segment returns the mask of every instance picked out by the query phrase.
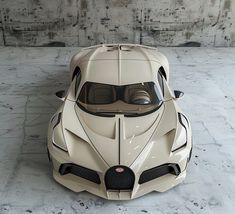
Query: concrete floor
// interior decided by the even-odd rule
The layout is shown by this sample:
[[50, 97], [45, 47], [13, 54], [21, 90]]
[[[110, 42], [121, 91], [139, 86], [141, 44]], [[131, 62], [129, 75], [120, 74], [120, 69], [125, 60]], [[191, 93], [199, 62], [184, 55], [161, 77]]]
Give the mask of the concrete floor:
[[104, 214], [115, 213], [224, 213], [234, 213], [235, 201], [235, 92], [235, 49], [229, 48], [159, 48], [169, 58], [171, 69], [171, 82], [172, 88], [184, 90], [185, 94], [184, 98], [179, 101], [182, 108], [189, 117], [192, 123], [194, 142], [193, 156], [188, 168], [188, 174], [185, 181], [180, 185], [165, 193], [152, 193], [132, 201], [107, 201], [85, 192], [77, 194], [56, 183], [52, 178], [51, 170], [46, 153], [46, 139], [48, 120], [56, 110], [60, 103], [54, 95], [56, 91], [67, 87], [68, 81], [68, 61], [79, 48], [0, 48], [0, 181], [0, 213], [100, 213]]

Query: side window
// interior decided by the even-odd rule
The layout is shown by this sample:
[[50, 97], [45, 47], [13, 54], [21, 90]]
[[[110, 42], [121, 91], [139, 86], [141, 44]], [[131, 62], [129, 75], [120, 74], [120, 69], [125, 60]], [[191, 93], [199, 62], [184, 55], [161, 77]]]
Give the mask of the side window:
[[76, 69], [79, 69], [79, 70], [76, 71], [76, 77], [75, 75], [76, 80], [75, 85], [75, 97], [77, 94], [77, 90], [78, 90], [81, 79], [81, 73], [79, 68], [80, 67], [76, 67]]
[[163, 96], [164, 94], [164, 87], [163, 78], [164, 78], [160, 70], [162, 68], [160, 68], [157, 75], [159, 84], [162, 91]]

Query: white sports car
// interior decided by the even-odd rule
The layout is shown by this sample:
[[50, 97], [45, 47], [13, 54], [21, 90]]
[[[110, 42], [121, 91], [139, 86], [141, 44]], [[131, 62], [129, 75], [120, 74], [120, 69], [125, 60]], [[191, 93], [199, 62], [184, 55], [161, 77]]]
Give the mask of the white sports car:
[[68, 92], [60, 91], [55, 94], [64, 102], [51, 119], [48, 132], [48, 154], [53, 166], [53, 175], [56, 181], [76, 192], [86, 191], [107, 199], [116, 200], [125, 200], [132, 199], [153, 191], [163, 192], [183, 181], [186, 175], [187, 164], [190, 159], [192, 148], [192, 142], [191, 129], [189, 121], [176, 104], [176, 100], [184, 94], [180, 91], [172, 92], [168, 85], [169, 77], [169, 66], [167, 58], [155, 48], [132, 44], [111, 44], [94, 46], [82, 49], [79, 53], [73, 56], [70, 66], [71, 82]]

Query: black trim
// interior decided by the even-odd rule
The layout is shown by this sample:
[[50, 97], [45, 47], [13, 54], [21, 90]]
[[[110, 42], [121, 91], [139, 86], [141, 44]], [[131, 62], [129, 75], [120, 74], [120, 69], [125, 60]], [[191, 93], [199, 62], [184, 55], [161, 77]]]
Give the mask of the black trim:
[[[166, 81], [166, 78], [164, 74], [162, 73], [162, 69], [165, 74], [164, 69], [163, 67], [160, 67], [158, 71], [158, 75], [160, 75], [161, 79], [161, 85], [160, 84], [159, 82], [160, 89], [161, 87], [163, 97], [164, 97], [165, 91], [164, 87], [164, 83], [163, 79], [164, 77]], [[157, 77], [158, 81], [159, 81], [159, 80]], [[162, 88], [161, 86], [162, 85]]]
[[[61, 111], [58, 115], [58, 117], [56, 123], [53, 127], [53, 129], [60, 123], [61, 119], [62, 112], [61, 114]], [[53, 118], [54, 119], [56, 116]]]
[[137, 183], [142, 184], [157, 178], [170, 173], [171, 174], [178, 176], [181, 173], [180, 168], [178, 164], [170, 163], [168, 164], [164, 164], [147, 170], [142, 172], [141, 176], [140, 174], [139, 182]]
[[56, 143], [52, 142], [53, 146], [54, 146], [59, 149], [65, 152], [69, 152], [68, 151], [55, 144]]
[[191, 159], [192, 155], [192, 148], [191, 148], [188, 159], [188, 163]]
[[[53, 127], [53, 131], [54, 130], [56, 126], [60, 123], [61, 119], [62, 112], [61, 114], [61, 111], [58, 115], [58, 117], [56, 123]], [[59, 146], [52, 141], [53, 146], [54, 146], [59, 149], [65, 152], [69, 152], [68, 151]], [[55, 117], [57, 116], [53, 117], [53, 120]]]
[[159, 69], [160, 74], [162, 74], [167, 81], [167, 78], [165, 70], [162, 65]]
[[186, 147], [187, 143], [186, 141], [186, 143], [179, 147], [171, 151], [174, 152], [183, 148]]
[[189, 123], [188, 119], [185, 115], [181, 114], [185, 119], [187, 123], [187, 124], [189, 128]]
[[72, 76], [72, 80], [73, 80], [75, 76], [76, 76], [79, 71], [80, 73], [80, 69], [79, 66], [75, 66], [77, 67], [75, 68]]
[[55, 94], [57, 97], [61, 99], [65, 98], [66, 95], [65, 90], [59, 90], [61, 91], [57, 91]]
[[186, 132], [186, 142], [184, 144], [177, 148], [171, 151], [174, 152], [183, 148], [187, 146], [187, 139], [188, 133], [187, 129], [185, 125], [182, 121], [181, 116], [183, 116], [187, 122], [188, 124], [188, 121], [186, 117], [182, 114], [178, 112], [178, 116], [180, 124], [182, 125]]
[[51, 162], [51, 159], [48, 147], [47, 150], [47, 154], [49, 162]]
[[185, 128], [185, 129], [187, 133], [187, 129], [185, 125], [182, 121], [181, 116], [183, 116], [187, 122], [188, 124], [188, 121], [186, 117], [181, 113], [178, 113], [179, 119], [179, 121], [184, 128]]
[[88, 180], [97, 184], [100, 184], [101, 182], [98, 173], [96, 171], [71, 163], [65, 163], [60, 165], [59, 172], [61, 175], [65, 175], [70, 173], [80, 177], [84, 179]]
[[174, 95], [176, 99], [177, 99], [183, 96], [184, 94], [185, 93], [179, 90], [174, 90]]
[[90, 114], [101, 117], [115, 117], [116, 114], [123, 115], [126, 117], [138, 117], [148, 115], [156, 111], [162, 106], [163, 102], [163, 100], [160, 105], [154, 109], [145, 113], [140, 114], [136, 113], [137, 114], [132, 113], [128, 114], [120, 113], [117, 112], [108, 114], [96, 112], [91, 112], [89, 111], [77, 101], [76, 102], [77, 104], [80, 109], [89, 114]]
[[[105, 182], [106, 188], [107, 190], [116, 191], [120, 191], [124, 190], [125, 191], [129, 191], [133, 189], [135, 180], [135, 176], [133, 172], [129, 167], [121, 165], [117, 165], [119, 166], [114, 166], [108, 169], [105, 174]], [[122, 168], [124, 170], [120, 172], [119, 173], [116, 169], [118, 168]]]

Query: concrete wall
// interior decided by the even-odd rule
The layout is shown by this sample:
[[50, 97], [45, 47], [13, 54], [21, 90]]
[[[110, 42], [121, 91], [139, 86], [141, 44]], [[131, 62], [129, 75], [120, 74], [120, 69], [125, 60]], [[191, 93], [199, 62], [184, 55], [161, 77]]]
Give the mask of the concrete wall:
[[235, 1], [231, 0], [16, 0], [0, 0], [0, 45], [11, 46], [85, 46], [103, 43], [121, 42], [140, 43], [148, 45], [163, 46], [235, 46]]

